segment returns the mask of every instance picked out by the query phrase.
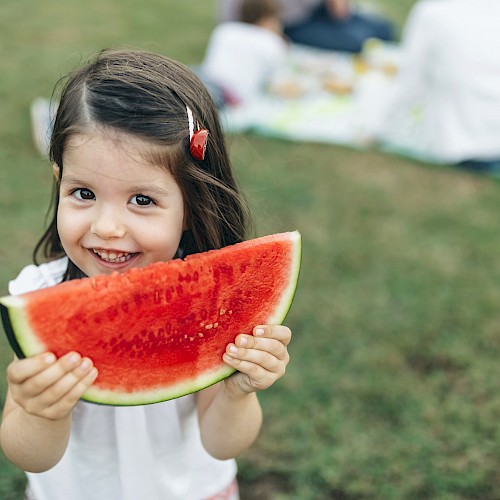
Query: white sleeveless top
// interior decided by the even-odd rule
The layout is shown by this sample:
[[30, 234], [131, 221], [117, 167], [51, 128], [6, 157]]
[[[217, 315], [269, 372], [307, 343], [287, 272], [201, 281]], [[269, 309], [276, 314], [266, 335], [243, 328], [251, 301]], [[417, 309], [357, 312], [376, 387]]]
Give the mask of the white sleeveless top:
[[[236, 476], [236, 462], [232, 460], [222, 461], [214, 459], [205, 450], [200, 439], [195, 394], [174, 400], [150, 405], [131, 407], [101, 406], [80, 401], [73, 411], [72, 430], [67, 450], [59, 463], [46, 473], [27, 473], [31, 490], [37, 500], [201, 500], [216, 494], [229, 485]], [[64, 258], [38, 266], [30, 265], [23, 269], [18, 277], [9, 283], [9, 293], [14, 295], [59, 283], [66, 269], [68, 259]]]

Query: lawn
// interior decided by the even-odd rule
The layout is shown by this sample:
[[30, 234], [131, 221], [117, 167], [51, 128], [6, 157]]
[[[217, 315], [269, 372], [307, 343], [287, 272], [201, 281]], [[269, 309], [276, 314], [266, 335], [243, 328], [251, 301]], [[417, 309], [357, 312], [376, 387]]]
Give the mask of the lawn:
[[[245, 135], [229, 137], [230, 153], [242, 185], [253, 208], [258, 235], [299, 228], [304, 238], [303, 265], [296, 299], [286, 322], [294, 331], [290, 365], [285, 378], [260, 396], [267, 421], [256, 445], [239, 459], [242, 500], [321, 499], [499, 499], [500, 396], [498, 392], [500, 343], [500, 273], [498, 215], [500, 184], [492, 179], [452, 169], [413, 162], [376, 151], [361, 152], [340, 147], [295, 143]], [[29, 105], [34, 96], [49, 95], [56, 80], [86, 56], [103, 47], [121, 45], [157, 50], [191, 65], [200, 61], [209, 35], [215, 23], [214, 2], [155, 0], [146, 3], [132, 0], [44, 2], [3, 0], [0, 9], [0, 214], [0, 291], [5, 294], [8, 280], [30, 261], [33, 245], [42, 230], [49, 197], [51, 167], [34, 152], [30, 136]], [[2, 457], [0, 461], [0, 499], [21, 500], [24, 476]], [[376, 4], [401, 24], [413, 0], [379, 0]], [[3, 372], [12, 355], [2, 336], [0, 360]], [[5, 393], [5, 377], [0, 377], [1, 393]]]

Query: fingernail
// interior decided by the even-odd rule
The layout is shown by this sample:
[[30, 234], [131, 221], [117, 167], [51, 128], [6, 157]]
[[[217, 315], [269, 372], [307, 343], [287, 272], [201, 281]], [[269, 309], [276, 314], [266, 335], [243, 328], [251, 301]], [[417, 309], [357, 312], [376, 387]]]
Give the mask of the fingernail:
[[90, 368], [91, 364], [91, 363], [89, 359], [84, 359], [81, 364], [80, 367], [82, 370], [86, 370]]
[[257, 328], [255, 331], [255, 335], [257, 336], [261, 336], [265, 333], [263, 328]]
[[69, 356], [69, 361], [72, 365], [76, 365], [80, 359], [80, 356], [78, 354], [74, 353]]
[[56, 358], [54, 354], [50, 353], [51, 354], [48, 354], [43, 357], [43, 361], [47, 364], [51, 364], [55, 362]]
[[230, 345], [229, 347], [229, 351], [236, 354], [238, 351], [237, 347], [233, 345]]
[[240, 345], [243, 346], [247, 345], [248, 343], [248, 339], [245, 337], [240, 337], [239, 342]]

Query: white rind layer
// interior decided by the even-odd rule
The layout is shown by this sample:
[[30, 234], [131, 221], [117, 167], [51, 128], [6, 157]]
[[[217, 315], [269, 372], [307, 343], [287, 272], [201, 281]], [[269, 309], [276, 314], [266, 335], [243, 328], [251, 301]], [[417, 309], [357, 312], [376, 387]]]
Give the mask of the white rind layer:
[[291, 269], [290, 267], [289, 284], [276, 308], [274, 312], [268, 320], [268, 324], [282, 324], [291, 306], [296, 290], [301, 264], [302, 247], [301, 236], [298, 230], [296, 230], [290, 233], [290, 238], [293, 247]]
[[81, 398], [92, 403], [120, 406], [143, 405], [156, 403], [173, 399], [196, 392], [212, 385], [232, 375], [236, 370], [224, 364], [214, 371], [186, 381], [167, 388], [161, 388], [150, 390], [142, 390], [136, 393], [122, 392], [101, 389], [96, 386], [92, 386]]
[[46, 351], [46, 346], [39, 341], [38, 337], [34, 334], [27, 317], [25, 306], [25, 301], [22, 296], [7, 296], [0, 298], [0, 303], [8, 309], [12, 329], [16, 332], [23, 332], [23, 336], [15, 335], [15, 341], [26, 358]]

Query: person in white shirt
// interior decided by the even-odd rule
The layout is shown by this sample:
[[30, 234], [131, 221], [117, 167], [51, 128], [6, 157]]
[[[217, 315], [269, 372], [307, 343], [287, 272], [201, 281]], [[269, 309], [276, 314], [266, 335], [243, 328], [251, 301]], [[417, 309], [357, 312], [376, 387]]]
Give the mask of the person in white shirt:
[[400, 72], [396, 80], [394, 96], [377, 137], [382, 147], [427, 161], [448, 164], [457, 164], [479, 170], [500, 170], [500, 59], [498, 55], [500, 48], [500, 1], [494, 0], [420, 0], [411, 10], [403, 32]]

